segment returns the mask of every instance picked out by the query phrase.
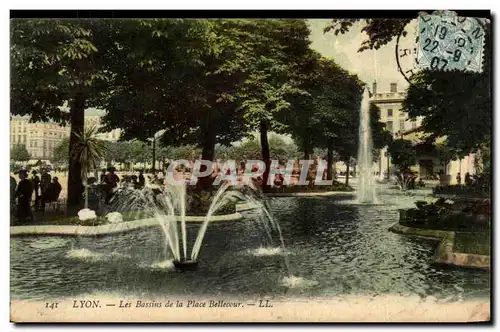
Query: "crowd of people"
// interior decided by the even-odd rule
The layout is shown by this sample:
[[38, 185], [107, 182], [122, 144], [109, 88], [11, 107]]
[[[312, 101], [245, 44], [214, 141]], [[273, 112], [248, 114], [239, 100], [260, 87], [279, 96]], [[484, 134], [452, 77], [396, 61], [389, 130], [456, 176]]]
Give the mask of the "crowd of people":
[[[14, 216], [18, 222], [34, 222], [33, 209], [36, 211], [45, 211], [45, 207], [47, 203], [54, 202], [58, 200], [62, 187], [57, 177], [52, 177], [47, 169], [43, 169], [41, 174], [39, 177], [37, 171], [33, 170], [30, 178], [28, 171], [24, 169], [22, 169], [15, 173], [19, 176], [19, 182], [12, 176], [10, 176], [11, 206], [11, 212], [15, 211]], [[34, 197], [34, 205], [32, 205], [33, 195]]]

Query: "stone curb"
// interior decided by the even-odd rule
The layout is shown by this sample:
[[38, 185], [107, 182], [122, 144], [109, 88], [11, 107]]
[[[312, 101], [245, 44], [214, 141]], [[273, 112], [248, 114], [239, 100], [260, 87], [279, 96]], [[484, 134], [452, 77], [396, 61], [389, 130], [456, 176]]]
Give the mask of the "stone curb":
[[328, 196], [326, 197], [333, 196], [344, 196], [348, 197], [353, 196], [356, 194], [354, 192], [344, 191], [330, 191], [328, 192], [307, 192], [299, 193], [301, 192], [295, 193], [268, 193], [264, 194], [265, 196], [272, 197], [315, 197]]
[[[61, 225], [39, 225], [17, 226], [10, 226], [10, 236], [33, 235], [54, 235], [77, 236], [94, 236], [121, 233], [141, 228], [154, 227], [159, 225], [158, 221], [154, 218], [148, 218], [139, 220], [95, 226], [83, 226]], [[243, 217], [239, 212], [227, 215], [212, 216], [210, 219], [211, 222], [221, 222], [241, 220]], [[186, 223], [200, 223], [204, 221], [206, 217], [200, 216], [186, 216]], [[182, 219], [180, 217], [176, 217], [178, 222]]]
[[435, 263], [440, 264], [452, 265], [460, 267], [472, 268], [490, 270], [490, 255], [483, 255], [453, 252], [455, 236], [455, 232], [451, 231], [434, 230], [428, 229], [413, 228], [396, 223], [388, 229], [390, 231], [401, 234], [435, 238], [441, 240], [436, 250], [435, 257]]

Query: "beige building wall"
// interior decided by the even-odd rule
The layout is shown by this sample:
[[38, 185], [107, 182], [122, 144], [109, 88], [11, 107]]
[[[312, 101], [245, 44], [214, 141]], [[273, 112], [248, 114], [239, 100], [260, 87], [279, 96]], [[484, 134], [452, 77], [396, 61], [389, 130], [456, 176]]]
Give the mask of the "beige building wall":
[[[402, 104], [406, 96], [406, 92], [400, 91], [397, 83], [386, 83], [387, 86], [378, 86], [378, 83], [374, 83], [372, 86], [373, 95], [370, 102], [375, 104], [381, 109], [380, 121], [386, 124], [386, 128], [391, 132], [394, 138], [402, 137], [402, 133], [420, 127], [422, 123], [423, 117], [420, 117], [413, 121], [409, 120], [407, 114], [402, 109]], [[451, 175], [451, 184], [456, 184], [456, 176], [459, 171], [461, 174], [463, 184], [465, 173], [475, 174], [474, 160], [475, 156], [472, 154], [459, 161], [451, 161], [444, 170], [447, 174]], [[376, 163], [375, 167], [379, 173], [380, 179], [383, 179], [387, 169], [391, 167], [390, 158], [387, 157], [387, 146], [381, 152], [380, 156], [374, 156], [375, 161], [379, 157], [380, 161]], [[426, 158], [433, 160], [434, 166], [434, 171], [437, 172], [442, 168], [439, 162], [436, 158]], [[418, 165], [415, 167], [418, 172]]]
[[[29, 123], [29, 117], [12, 116], [10, 123], [10, 148], [17, 144], [23, 144], [27, 149], [33, 160], [50, 160], [53, 156], [54, 149], [61, 143], [64, 138], [69, 137], [70, 133], [70, 126], [61, 126], [57, 123], [53, 122], [45, 122]], [[117, 141], [120, 137], [121, 129], [116, 129], [110, 132], [97, 134], [98, 138], [109, 141]], [[85, 116], [85, 127], [94, 125], [99, 128], [101, 125], [99, 116]]]
[[[97, 136], [99, 139], [109, 141], [115, 142], [119, 140], [121, 132], [121, 130], [119, 129], [114, 129], [114, 130], [104, 133], [98, 133]], [[91, 126], [95, 126], [98, 130], [101, 126], [101, 116], [97, 116], [93, 115], [95, 116], [86, 116], [85, 119], [85, 125], [87, 128]]]
[[10, 124], [10, 148], [17, 144], [23, 144], [31, 155], [32, 159], [48, 160], [52, 158], [54, 149], [61, 143], [64, 138], [69, 136], [69, 127], [61, 126], [58, 124], [53, 122], [41, 123], [29, 123], [29, 117], [12, 117]]

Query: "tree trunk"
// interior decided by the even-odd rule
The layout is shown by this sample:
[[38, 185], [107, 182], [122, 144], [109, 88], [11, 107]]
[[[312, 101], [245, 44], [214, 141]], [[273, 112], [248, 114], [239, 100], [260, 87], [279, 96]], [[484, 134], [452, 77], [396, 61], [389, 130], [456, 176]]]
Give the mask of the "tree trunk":
[[269, 176], [271, 162], [269, 145], [267, 131], [268, 133], [267, 123], [264, 121], [260, 121], [260, 135], [261, 147], [262, 159], [266, 166], [266, 168], [263, 174], [263, 179], [262, 188], [264, 192], [268, 191], [269, 185], [267, 184]]
[[348, 185], [349, 183], [349, 179], [350, 165], [349, 161], [344, 162], [346, 163], [346, 179], [345, 184]]
[[327, 151], [327, 180], [332, 180], [333, 178], [332, 170], [333, 162], [333, 148], [331, 144], [329, 144]]
[[354, 163], [353, 166], [353, 178], [357, 177], [356, 176], [356, 163]]
[[310, 154], [311, 154], [309, 149], [308, 148], [304, 148], [304, 155], [303, 159], [305, 160], [309, 160], [309, 158]]
[[81, 200], [84, 188], [82, 183], [81, 164], [71, 156], [71, 152], [74, 146], [78, 143], [78, 139], [77, 135], [83, 135], [84, 129], [84, 107], [85, 99], [82, 94], [76, 94], [71, 104], [70, 115], [71, 128], [68, 154], [69, 156], [68, 192], [67, 203], [68, 207], [77, 207], [81, 204]]
[[85, 192], [85, 204], [84, 206], [87, 210], [88, 206], [88, 184], [84, 186], [85, 190], [84, 188]]

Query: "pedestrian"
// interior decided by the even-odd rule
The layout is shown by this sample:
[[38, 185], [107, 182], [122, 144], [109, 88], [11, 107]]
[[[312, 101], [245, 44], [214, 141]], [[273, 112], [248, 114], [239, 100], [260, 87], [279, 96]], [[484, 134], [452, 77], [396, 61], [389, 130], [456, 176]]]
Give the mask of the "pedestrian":
[[461, 176], [460, 172], [458, 172], [456, 178], [457, 184], [460, 185], [461, 185]]
[[471, 186], [472, 184], [472, 178], [469, 172], [468, 171], [465, 175], [465, 177], [464, 181], [466, 186]]
[[109, 204], [110, 201], [117, 189], [118, 188], [119, 178], [115, 173], [115, 169], [114, 167], [110, 167], [109, 169], [108, 167], [108, 172], [105, 177], [104, 180], [106, 187], [106, 193], [105, 204]]
[[16, 216], [18, 222], [24, 222], [28, 221], [32, 222], [34, 221], [33, 216], [31, 209], [31, 200], [33, 192], [34, 187], [32, 182], [28, 178], [28, 173], [25, 169], [18, 171], [19, 178], [20, 180], [17, 186], [15, 196], [17, 200], [17, 211]]
[[31, 180], [34, 188], [35, 198], [35, 210], [38, 210], [40, 206], [41, 200], [41, 190], [40, 186], [41, 182], [36, 170], [33, 170], [32, 172], [32, 176]]
[[43, 196], [44, 194], [48, 189], [51, 184], [51, 176], [48, 171], [48, 169], [44, 168], [42, 171], [41, 177], [40, 186], [41, 195]]
[[12, 216], [15, 210], [15, 200], [17, 183], [14, 177], [12, 176], [10, 176], [10, 200], [11, 214]]
[[52, 183], [49, 184], [42, 197], [42, 211], [46, 210], [45, 209], [45, 204], [48, 203], [53, 202], [57, 202], [58, 199], [61, 191], [62, 191], [62, 187], [60, 183], [58, 181], [58, 177], [54, 177], [52, 180]]
[[138, 181], [138, 188], [144, 188], [145, 184], [144, 170], [141, 169], [139, 172]]
[[104, 180], [106, 176], [106, 169], [102, 169], [101, 172], [99, 181], [100, 183], [104, 183]]

